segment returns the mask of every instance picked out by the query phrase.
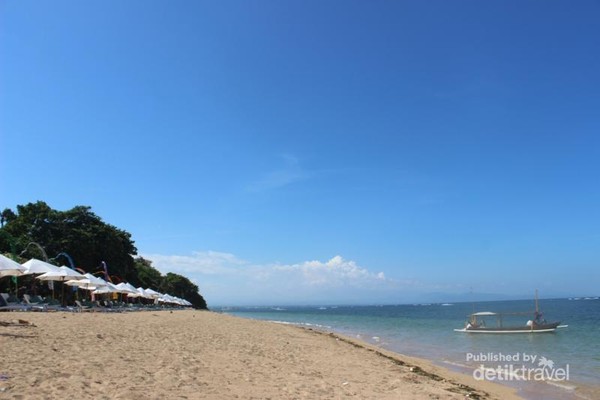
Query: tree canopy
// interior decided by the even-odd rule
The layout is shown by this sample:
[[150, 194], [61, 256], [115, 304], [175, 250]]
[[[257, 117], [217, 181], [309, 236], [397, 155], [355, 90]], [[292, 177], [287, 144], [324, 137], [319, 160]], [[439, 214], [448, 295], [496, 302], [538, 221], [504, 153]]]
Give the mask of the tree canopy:
[[18, 206], [16, 212], [10, 209], [3, 210], [0, 214], [0, 252], [18, 255], [24, 259], [35, 258], [42, 259], [47, 256], [51, 263], [68, 265], [93, 274], [103, 272], [103, 262], [107, 265], [110, 278], [115, 282], [126, 281], [137, 287], [140, 286], [187, 299], [197, 308], [206, 308], [206, 303], [198, 291], [198, 287], [185, 277], [169, 272], [165, 277], [151, 265], [151, 261], [136, 256], [137, 250], [130, 233], [106, 223], [87, 206], [76, 206], [66, 211], [54, 210], [42, 201]]

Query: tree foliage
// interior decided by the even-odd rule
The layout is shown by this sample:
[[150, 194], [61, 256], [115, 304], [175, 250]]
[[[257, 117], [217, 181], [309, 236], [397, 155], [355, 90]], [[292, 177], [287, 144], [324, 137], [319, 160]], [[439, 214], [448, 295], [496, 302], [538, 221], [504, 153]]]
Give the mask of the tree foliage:
[[160, 272], [151, 266], [151, 261], [145, 259], [141, 257], [136, 257], [134, 261], [134, 267], [136, 271], [136, 277], [132, 279], [130, 283], [137, 287], [141, 287], [148, 288], [146, 287], [154, 288], [158, 289], [161, 285], [163, 278]]
[[[7, 208], [0, 213], [0, 252], [18, 254], [25, 259], [34, 258], [43, 259], [42, 247], [52, 263], [78, 268], [86, 272], [97, 273], [102, 271], [105, 263], [113, 281], [126, 281], [137, 287], [149, 288], [160, 291], [164, 288], [172, 288], [186, 295], [181, 297], [173, 292], [162, 292], [188, 299], [195, 307], [206, 308], [206, 303], [198, 292], [198, 288], [185, 277], [179, 280], [168, 276], [162, 276], [160, 272], [151, 266], [151, 262], [140, 257], [133, 258], [138, 253], [131, 234], [112, 225], [106, 223], [87, 206], [78, 206], [66, 211], [54, 210], [42, 201], [22, 205], [17, 205], [17, 213]], [[75, 265], [69, 265], [71, 259]]]
[[[86, 206], [78, 206], [63, 212], [51, 209], [46, 203], [40, 201], [22, 206], [17, 206], [17, 213], [12, 217], [8, 218], [2, 229], [14, 239], [4, 251], [11, 250], [10, 246], [19, 250], [19, 254], [28, 257], [42, 258], [38, 246], [28, 246], [33, 242], [39, 244], [45, 251], [49, 258], [55, 259], [57, 263], [64, 264], [71, 267], [69, 258], [64, 254], [68, 254], [75, 263], [74, 267], [93, 273], [102, 270], [104, 261], [110, 268], [110, 273], [116, 276], [121, 280], [129, 280], [134, 272], [132, 255], [138, 253], [130, 234], [111, 225], [105, 223]], [[4, 214], [11, 215], [5, 210]]]
[[194, 284], [186, 277], [173, 273], [167, 273], [162, 282], [161, 290], [167, 293], [170, 293], [177, 297], [184, 298], [191, 302], [195, 307], [205, 309], [207, 305], [203, 297], [199, 293], [198, 286]]

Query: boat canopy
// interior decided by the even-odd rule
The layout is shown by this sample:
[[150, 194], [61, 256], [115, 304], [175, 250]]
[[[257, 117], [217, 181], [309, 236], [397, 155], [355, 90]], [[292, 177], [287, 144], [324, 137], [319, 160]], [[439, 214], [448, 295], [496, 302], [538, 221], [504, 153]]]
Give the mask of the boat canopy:
[[484, 311], [486, 312], [479, 312], [471, 314], [471, 315], [476, 316], [489, 316], [498, 315], [498, 313], [490, 312], [488, 311]]

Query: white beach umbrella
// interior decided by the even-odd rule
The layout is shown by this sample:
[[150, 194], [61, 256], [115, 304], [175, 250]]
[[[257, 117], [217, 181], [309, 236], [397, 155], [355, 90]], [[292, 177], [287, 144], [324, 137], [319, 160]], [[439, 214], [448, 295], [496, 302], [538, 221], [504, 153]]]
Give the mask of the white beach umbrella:
[[137, 288], [138, 293], [140, 293], [140, 297], [146, 298], [147, 299], [151, 299], [152, 297], [148, 292], [147, 294], [147, 290], [142, 288], [143, 287], [138, 287], [140, 288]]
[[133, 297], [131, 298], [139, 297], [143, 297], [145, 294], [143, 289], [141, 288], [134, 288], [135, 290], [135, 292], [127, 294], [127, 297]]
[[[37, 274], [35, 275], [43, 274], [49, 272], [54, 272], [59, 271], [59, 267], [49, 263], [45, 261], [38, 260], [38, 259], [33, 258], [22, 264], [26, 269], [23, 275], [28, 275]], [[52, 296], [54, 299], [54, 289], [52, 284]]]
[[124, 282], [122, 282], [116, 285], [116, 287], [120, 289], [122, 294], [123, 293], [126, 294], [130, 294], [137, 293], [137, 291], [135, 287], [134, 288], [131, 284]]
[[173, 297], [172, 299], [172, 303], [175, 304], [183, 306], [187, 305], [186, 302], [187, 304], [186, 300], [182, 299], [178, 297]]
[[109, 282], [106, 282], [105, 286], [99, 287], [92, 292], [95, 294], [99, 294], [116, 293], [120, 293], [120, 289], [116, 287], [117, 286]]
[[22, 266], [26, 268], [24, 275], [33, 274], [43, 274], [49, 272], [58, 271], [60, 268], [47, 262], [33, 258], [22, 264]]
[[[85, 276], [74, 270], [65, 266], [61, 266], [57, 271], [52, 272], [48, 272], [38, 276], [36, 279], [47, 281], [54, 281], [65, 282], [71, 280], [75, 280], [84, 279]], [[61, 302], [64, 306], [64, 284], [62, 290], [62, 295]]]
[[116, 286], [119, 290], [120, 295], [121, 293], [120, 300], [123, 301], [123, 295], [129, 296], [131, 294], [136, 294], [137, 292], [136, 288], [131, 285], [130, 284], [125, 282], [122, 282], [116, 285]]
[[149, 288], [144, 290], [145, 292], [149, 297], [150, 298], [157, 299], [162, 296], [162, 294]]
[[25, 269], [22, 265], [15, 261], [1, 254], [0, 255], [0, 277], [7, 276], [18, 276], [24, 273]]
[[147, 293], [147, 290], [146, 290], [141, 287], [137, 288], [136, 287], [137, 293], [138, 294], [128, 294], [128, 297], [134, 297], [150, 299], [154, 299], [154, 297], [149, 293]]
[[182, 305], [183, 306], [187, 306], [192, 304], [183, 299], [179, 298], [178, 299], [178, 304]]
[[70, 286], [76, 286], [81, 289], [88, 290], [95, 290], [100, 287], [106, 286], [107, 282], [102, 279], [95, 276], [89, 273], [85, 273], [83, 279], [66, 281], [65, 283]]
[[60, 266], [57, 271], [48, 272], [38, 276], [37, 279], [46, 281], [51, 280], [65, 282], [63, 281], [84, 279], [85, 277], [84, 275], [72, 269], [65, 266]]
[[176, 298], [172, 296], [167, 294], [163, 294], [162, 296], [158, 298], [159, 303], [160, 302], [172, 304], [176, 304], [177, 303]]

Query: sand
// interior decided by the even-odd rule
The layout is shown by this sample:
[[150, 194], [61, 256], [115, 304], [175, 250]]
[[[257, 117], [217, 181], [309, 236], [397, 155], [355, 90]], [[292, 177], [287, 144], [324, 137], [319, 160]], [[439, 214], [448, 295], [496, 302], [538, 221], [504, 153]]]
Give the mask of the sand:
[[190, 399], [338, 399], [345, 398], [368, 399], [519, 399], [511, 389], [493, 383], [476, 381], [471, 377], [446, 370], [422, 360], [402, 356], [337, 335], [286, 325], [244, 319], [212, 312], [190, 311], [157, 311], [114, 313], [20, 312], [0, 313], [0, 399]]

